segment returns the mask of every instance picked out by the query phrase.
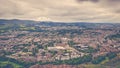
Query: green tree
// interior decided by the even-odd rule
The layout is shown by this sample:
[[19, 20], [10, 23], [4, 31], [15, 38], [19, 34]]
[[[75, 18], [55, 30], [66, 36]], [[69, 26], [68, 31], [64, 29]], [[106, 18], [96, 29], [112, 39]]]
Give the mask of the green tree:
[[15, 67], [11, 64], [6, 64], [6, 65], [1, 68], [13, 68]]

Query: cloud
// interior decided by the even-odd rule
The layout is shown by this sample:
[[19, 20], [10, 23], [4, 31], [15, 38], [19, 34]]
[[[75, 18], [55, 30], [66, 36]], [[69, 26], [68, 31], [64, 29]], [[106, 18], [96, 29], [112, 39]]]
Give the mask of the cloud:
[[101, 0], [76, 0], [79, 2], [86, 2], [84, 1], [93, 2], [99, 2]]
[[49, 21], [54, 21], [71, 22], [120, 22], [120, 8], [119, 6], [120, 0], [0, 0], [0, 18], [9, 19], [27, 19], [34, 20]]

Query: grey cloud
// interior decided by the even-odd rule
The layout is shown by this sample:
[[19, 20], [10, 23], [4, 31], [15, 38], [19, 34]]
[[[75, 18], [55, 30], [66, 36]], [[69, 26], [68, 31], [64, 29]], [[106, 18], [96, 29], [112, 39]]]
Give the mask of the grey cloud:
[[99, 2], [101, 0], [76, 0], [79, 2], [87, 2], [85, 1], [92, 2]]
[[81, 5], [81, 2], [88, 3], [86, 2], [91, 2], [91, 3], [95, 4], [98, 3], [96, 4], [103, 8], [108, 9], [108, 11], [110, 11], [116, 13], [120, 13], [120, 6], [119, 8], [120, 4], [120, 0], [77, 0], [77, 3], [78, 1]]
[[120, 13], [119, 10], [120, 12], [120, 0], [103, 0], [105, 1], [101, 1], [100, 5], [105, 8], [108, 9], [109, 9], [109, 11], [116, 13]]
[[11, 19], [15, 18], [20, 19], [24, 19], [39, 20], [43, 20], [58, 21], [71, 22], [75, 21], [90, 22], [120, 22], [120, 20], [117, 18], [120, 18], [119, 9], [120, 8], [118, 2], [119, 4], [119, 0], [88, 0], [77, 0], [77, 3], [76, 0], [0, 0], [0, 18]]
[[115, 2], [120, 2], [120, 0], [108, 0], [106, 1]]

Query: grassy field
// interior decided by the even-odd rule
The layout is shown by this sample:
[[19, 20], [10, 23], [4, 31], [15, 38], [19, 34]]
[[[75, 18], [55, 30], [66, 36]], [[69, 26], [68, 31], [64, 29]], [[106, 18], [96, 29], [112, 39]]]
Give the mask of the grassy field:
[[101, 64], [105, 64], [105, 63], [109, 62], [109, 58], [107, 56], [104, 61], [101, 62]]
[[106, 68], [108, 67], [98, 64], [87, 64], [83, 66], [86, 68]]
[[7, 64], [11, 64], [14, 68], [24, 68], [22, 66], [12, 62], [6, 61], [2, 62], [1, 60], [0, 62], [0, 68], [4, 68]]

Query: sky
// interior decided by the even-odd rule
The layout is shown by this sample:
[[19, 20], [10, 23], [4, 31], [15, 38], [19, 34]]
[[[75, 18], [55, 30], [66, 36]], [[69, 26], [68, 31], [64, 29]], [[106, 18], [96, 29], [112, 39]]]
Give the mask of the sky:
[[45, 21], [49, 21], [66, 22], [98, 22], [105, 23], [103, 22], [116, 23], [120, 23], [120, 0], [0, 0], [0, 19], [17, 19], [28, 20]]

